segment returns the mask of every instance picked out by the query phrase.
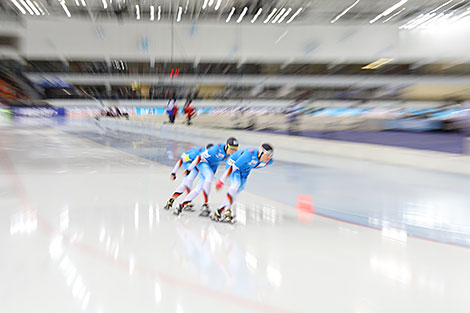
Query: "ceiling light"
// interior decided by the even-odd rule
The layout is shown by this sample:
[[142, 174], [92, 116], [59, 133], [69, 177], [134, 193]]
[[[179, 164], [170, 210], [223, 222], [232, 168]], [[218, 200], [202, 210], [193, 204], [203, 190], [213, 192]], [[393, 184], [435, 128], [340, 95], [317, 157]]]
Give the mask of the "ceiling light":
[[237, 21], [237, 23], [240, 23], [243, 19], [243, 18], [247, 12], [248, 11], [248, 7], [245, 7], [239, 17]]
[[232, 7], [232, 8], [226, 20], [227, 24], [229, 22], [231, 18], [235, 11], [235, 7]]
[[283, 16], [279, 19], [278, 23], [282, 23], [287, 16], [289, 15], [292, 10], [290, 7]]
[[434, 17], [436, 14], [437, 13], [432, 13], [430, 14], [428, 13], [424, 15], [422, 14], [416, 18], [403, 25], [398, 28], [400, 29], [412, 29]]
[[388, 15], [398, 8], [399, 7], [406, 3], [409, 0], [401, 0], [401, 1], [390, 7], [380, 14], [378, 15], [373, 19], [368, 22], [371, 24], [375, 22], [381, 18]]
[[275, 7], [265, 20], [264, 23], [268, 23], [269, 21], [276, 12], [277, 10]]
[[222, 0], [218, 0], [214, 9], [217, 11], [220, 7]]
[[300, 8], [296, 11], [296, 12], [286, 23], [288, 24], [292, 22], [295, 18], [296, 17], [300, 14], [303, 9], [302, 7]]
[[[427, 21], [418, 25], [420, 29], [421, 28], [426, 28], [429, 26], [434, 25], [438, 22], [441, 22], [448, 19], [454, 15], [453, 11], [452, 13], [446, 14], [446, 12], [466, 1], [467, 0], [463, 0], [459, 2], [448, 8], [444, 10], [438, 15]], [[430, 12], [434, 12], [436, 11], [443, 6], [449, 4], [450, 0], [442, 5], [438, 8]], [[455, 16], [452, 21], [455, 21]]]
[[382, 22], [383, 23], [385, 23], [389, 21], [396, 16], [404, 11], [406, 8], [402, 8], [402, 9], [391, 16]]
[[445, 3], [433, 10], [428, 13], [433, 13], [440, 9], [441, 8], [451, 3], [453, 0], [450, 0], [446, 2]]
[[154, 21], [155, 15], [155, 8], [152, 4], [150, 7], [150, 20], [153, 21]]
[[388, 15], [407, 2], [409, 0], [401, 0], [401, 1], [397, 3], [383, 12], [383, 16], [387, 16]]
[[30, 15], [34, 15], [34, 13], [32, 9], [28, 6], [24, 0], [20, 0], [20, 2], [26, 9]]
[[272, 21], [272, 23], [276, 23], [285, 12], [287, 10], [284, 8], [283, 7]]
[[43, 10], [36, 1], [33, 1], [34, 4], [39, 11], [40, 11], [41, 15], [45, 15], [45, 12]]
[[178, 10], [177, 22], [180, 22], [181, 20], [182, 11], [182, 7], [180, 6], [179, 5]]
[[11, 0], [13, 3], [18, 9], [19, 10], [20, 10], [22, 14], [26, 14], [26, 12], [20, 4], [15, 0]]
[[334, 18], [334, 19], [330, 21], [330, 23], [334, 23], [344, 15], [351, 9], [360, 2], [360, 0], [356, 0], [353, 4], [348, 7]]
[[32, 0], [26, 0], [26, 1], [28, 5], [33, 11], [35, 14], [39, 16], [40, 15], [41, 15], [39, 11], [34, 5], [31, 1]]
[[39, 4], [44, 12], [48, 15], [49, 15], [49, 13], [45, 6], [41, 3], [43, 2], [39, 2]]
[[259, 8], [258, 12], [256, 14], [251, 21], [251, 23], [254, 23], [257, 19], [261, 13], [262, 12], [262, 8]]
[[65, 3], [65, 0], [59, 0], [60, 3], [67, 16], [70, 18], [71, 17], [70, 10], [69, 12], [68, 8]]
[[438, 21], [447, 15], [441, 12], [440, 14], [435, 16], [432, 18], [427, 20], [426, 22], [422, 23], [419, 24], [419, 28], [425, 28], [431, 24], [432, 24]]

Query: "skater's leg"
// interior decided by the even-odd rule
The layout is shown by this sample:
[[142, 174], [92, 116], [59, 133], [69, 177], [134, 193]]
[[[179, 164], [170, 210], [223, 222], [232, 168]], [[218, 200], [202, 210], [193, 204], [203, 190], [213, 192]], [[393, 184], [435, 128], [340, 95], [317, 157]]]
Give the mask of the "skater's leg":
[[185, 181], [185, 191], [189, 194], [191, 191], [193, 183], [197, 176], [198, 176], [199, 172], [197, 169], [192, 170], [190, 173], [187, 177]]
[[209, 166], [209, 165], [204, 164], [201, 168], [201, 172], [204, 176], [205, 178], [204, 182], [202, 186], [202, 194], [204, 197], [204, 204], [208, 206], [209, 200], [209, 195], [211, 191], [212, 183], [214, 179], [214, 173], [210, 167]]
[[196, 170], [192, 170], [189, 175], [185, 177], [183, 181], [178, 187], [172, 196], [173, 200], [174, 199], [178, 197], [186, 191], [189, 194], [191, 190], [194, 180], [197, 176], [198, 175], [198, 171]]
[[227, 208], [231, 208], [232, 205], [238, 195], [238, 186], [231, 185], [231, 186], [228, 190], [224, 200], [221, 206], [220, 205], [220, 210], [223, 211]]
[[183, 201], [182, 204], [183, 206], [189, 203], [199, 195], [203, 189], [203, 185], [205, 180], [205, 177], [201, 175], [201, 176], [197, 185], [186, 197]]
[[192, 211], [193, 206], [191, 202], [198, 195], [199, 195], [202, 190], [203, 183], [205, 179], [201, 176], [199, 181], [197, 185], [186, 197], [177, 207], [174, 213], [178, 216], [183, 210], [183, 209], [187, 210]]
[[228, 190], [225, 198], [222, 204], [219, 208], [219, 209], [222, 213], [225, 209], [229, 209], [242, 189], [241, 188], [242, 184], [242, 180], [239, 173], [233, 173], [230, 177], [230, 182], [231, 184]]
[[171, 198], [174, 199], [175, 199], [184, 193], [185, 189], [185, 182], [183, 181], [177, 188], [173, 194]]
[[208, 178], [207, 176], [204, 182], [202, 190], [204, 199], [204, 204], [208, 204], [209, 200], [209, 197], [213, 180], [214, 174], [211, 172]]
[[230, 186], [222, 204], [214, 213], [213, 219], [217, 221], [225, 220], [228, 221], [233, 221], [233, 216], [231, 210], [232, 205], [239, 194], [244, 188], [244, 183], [245, 185], [246, 178], [241, 178], [239, 171], [231, 174], [229, 178], [230, 180]]
[[212, 181], [213, 181], [214, 173], [208, 164], [204, 163], [202, 164], [201, 164], [199, 168], [201, 176], [198, 186], [198, 187], [202, 188], [196, 193], [194, 189], [186, 198], [183, 203], [183, 204], [191, 202], [202, 190], [204, 197], [204, 203], [207, 203], [210, 192]]
[[176, 198], [177, 198], [184, 193], [185, 190], [189, 195], [194, 180], [197, 176], [198, 175], [198, 171], [196, 170], [192, 170], [189, 175], [185, 177], [183, 181], [178, 187], [173, 194], [164, 207], [164, 208], [168, 210], [168, 209], [172, 208], [174, 202]]
[[231, 209], [235, 200], [244, 188], [246, 181], [246, 177], [242, 177], [239, 172], [234, 172], [230, 177], [230, 186], [228, 190], [225, 198], [222, 204], [214, 213], [213, 219], [217, 221], [221, 221], [232, 222], [234, 221], [234, 216]]

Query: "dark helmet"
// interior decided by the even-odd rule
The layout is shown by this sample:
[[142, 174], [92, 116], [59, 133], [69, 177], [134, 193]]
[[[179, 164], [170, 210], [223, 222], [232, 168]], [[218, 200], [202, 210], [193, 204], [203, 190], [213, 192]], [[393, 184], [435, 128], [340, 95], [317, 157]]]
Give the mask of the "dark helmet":
[[263, 154], [272, 155], [274, 151], [272, 146], [271, 145], [267, 143], [262, 143], [259, 149], [260, 155], [261, 157]]
[[237, 148], [238, 150], [239, 145], [238, 141], [234, 137], [230, 137], [226, 142], [226, 149], [231, 148], [236, 150]]
[[211, 143], [209, 144], [207, 144], [206, 149], [208, 149], [214, 145]]

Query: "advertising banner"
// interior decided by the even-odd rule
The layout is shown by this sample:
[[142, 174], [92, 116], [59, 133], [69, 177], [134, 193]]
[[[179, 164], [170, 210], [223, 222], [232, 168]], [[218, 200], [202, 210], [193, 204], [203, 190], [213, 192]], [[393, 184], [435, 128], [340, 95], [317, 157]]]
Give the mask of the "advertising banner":
[[65, 117], [65, 109], [63, 108], [41, 107], [14, 107], [10, 109], [12, 109], [15, 117], [22, 117], [41, 118]]

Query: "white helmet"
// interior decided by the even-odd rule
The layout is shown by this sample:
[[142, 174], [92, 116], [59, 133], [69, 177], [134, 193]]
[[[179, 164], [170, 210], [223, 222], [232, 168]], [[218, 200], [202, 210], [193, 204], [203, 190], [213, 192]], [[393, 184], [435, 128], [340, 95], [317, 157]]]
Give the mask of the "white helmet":
[[267, 143], [262, 143], [259, 149], [260, 156], [262, 156], [264, 154], [271, 155], [272, 157], [273, 153], [273, 149], [271, 145]]

